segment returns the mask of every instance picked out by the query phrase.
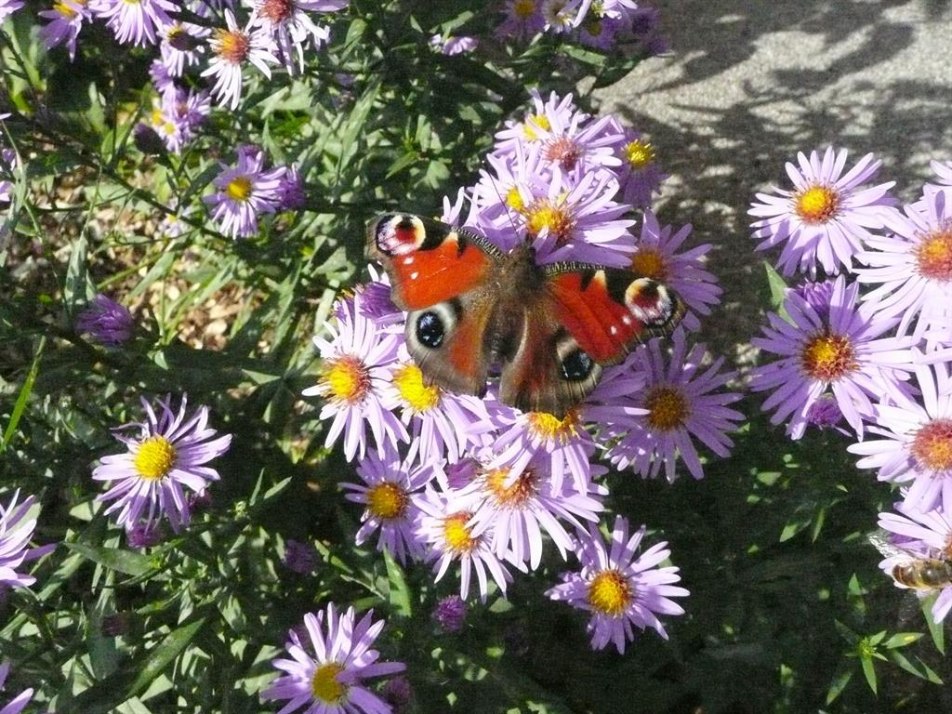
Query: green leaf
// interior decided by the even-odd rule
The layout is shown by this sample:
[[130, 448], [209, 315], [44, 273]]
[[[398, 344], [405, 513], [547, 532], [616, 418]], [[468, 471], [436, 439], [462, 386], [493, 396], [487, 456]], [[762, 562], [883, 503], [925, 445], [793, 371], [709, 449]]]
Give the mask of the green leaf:
[[921, 606], [925, 620], [929, 629], [930, 634], [935, 647], [941, 654], [945, 655], [944, 640], [944, 626], [942, 622], [936, 623], [932, 614], [931, 609], [936, 596], [932, 596], [921, 601]]
[[853, 669], [845, 669], [835, 676], [828, 689], [825, 702], [828, 705], [837, 699], [842, 693], [852, 678], [854, 671]]
[[74, 316], [79, 306], [84, 304], [95, 295], [95, 289], [88, 277], [87, 268], [87, 242], [85, 236], [81, 235], [74, 239], [64, 282], [64, 299], [67, 315]]
[[788, 287], [784, 280], [772, 265], [764, 260], [764, 265], [767, 275], [768, 284], [770, 291], [770, 302], [771, 308], [777, 312], [785, 319], [789, 319], [789, 316], [783, 308], [783, 303], [787, 293]]
[[8, 423], [3, 433], [2, 443], [0, 443], [0, 453], [5, 451], [14, 438], [20, 420], [25, 410], [38, 374], [40, 361], [46, 344], [46, 340], [44, 336], [40, 340], [29, 371], [20, 390]]
[[904, 647], [917, 641], [923, 636], [923, 633], [913, 632], [894, 633], [884, 644], [885, 647], [889, 649], [894, 649]]
[[410, 617], [412, 613], [411, 594], [402, 569], [386, 548], [383, 552], [389, 583], [389, 602], [398, 616], [405, 617]]
[[874, 663], [872, 657], [863, 657], [860, 659], [862, 670], [868, 685], [875, 695], [877, 692], [877, 682]]
[[88, 559], [110, 569], [135, 577], [141, 577], [157, 571], [157, 563], [152, 557], [122, 549], [92, 546], [82, 543], [68, 542], [62, 544], [69, 549], [82, 555]]
[[207, 621], [204, 617], [185, 625], [173, 631], [157, 646], [151, 651], [145, 664], [127, 691], [127, 698], [133, 697], [146, 689], [184, 649], [195, 637]]

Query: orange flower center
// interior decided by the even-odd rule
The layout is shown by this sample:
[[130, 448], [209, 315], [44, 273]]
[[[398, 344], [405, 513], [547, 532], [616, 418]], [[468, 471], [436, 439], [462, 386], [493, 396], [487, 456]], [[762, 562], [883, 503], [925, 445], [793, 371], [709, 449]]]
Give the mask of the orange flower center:
[[919, 271], [921, 275], [932, 280], [948, 282], [952, 280], [952, 228], [944, 228], [929, 235], [918, 245], [915, 251]]
[[367, 497], [367, 505], [372, 515], [383, 520], [390, 520], [402, 517], [406, 512], [409, 500], [407, 492], [397, 484], [385, 481], [370, 488]]
[[691, 412], [689, 402], [681, 392], [671, 386], [661, 386], [650, 389], [645, 398], [645, 408], [649, 410], [647, 421], [653, 428], [664, 431], [669, 431], [682, 426], [690, 415]]
[[840, 200], [838, 195], [832, 188], [824, 186], [813, 186], [795, 195], [795, 210], [805, 223], [824, 223], [830, 220], [838, 210]]
[[574, 408], [568, 411], [564, 417], [560, 419], [552, 414], [545, 412], [532, 412], [528, 414], [528, 426], [532, 432], [546, 440], [564, 443], [573, 437], [577, 435], [581, 422], [578, 409]]
[[467, 524], [473, 514], [466, 512], [459, 512], [443, 519], [443, 535], [448, 548], [458, 554], [463, 554], [475, 549], [480, 540], [472, 536]]
[[519, 508], [531, 499], [537, 490], [538, 478], [531, 469], [524, 470], [518, 478], [510, 482], [508, 469], [496, 469], [485, 474], [485, 484], [498, 505], [513, 508]]
[[853, 346], [847, 338], [839, 335], [821, 334], [810, 339], [803, 348], [801, 354], [801, 367], [808, 376], [818, 380], [830, 382], [854, 371], [857, 367]]
[[530, 235], [537, 236], [545, 229], [550, 235], [554, 235], [558, 243], [562, 244], [570, 238], [575, 225], [570, 212], [565, 207], [554, 202], [547, 198], [535, 200], [527, 211], [527, 228]]
[[926, 424], [919, 429], [914, 438], [911, 447], [911, 452], [919, 464], [932, 471], [937, 472], [952, 470], [952, 419], [939, 419]]
[[214, 31], [218, 46], [216, 51], [219, 56], [226, 61], [232, 64], [240, 64], [247, 58], [250, 48], [250, 39], [248, 35], [240, 30], [228, 30], [219, 28]]
[[544, 157], [548, 160], [554, 163], [558, 163], [563, 169], [570, 171], [575, 167], [582, 154], [581, 149], [577, 143], [569, 137], [564, 136], [555, 138], [548, 142], [545, 148]]
[[640, 276], [651, 278], [663, 282], [667, 280], [668, 270], [664, 257], [661, 252], [654, 248], [646, 247], [640, 247], [631, 260], [631, 268], [633, 272]]
[[319, 381], [323, 393], [328, 394], [332, 399], [353, 404], [360, 402], [370, 390], [371, 385], [369, 372], [362, 361], [350, 354], [326, 361]]

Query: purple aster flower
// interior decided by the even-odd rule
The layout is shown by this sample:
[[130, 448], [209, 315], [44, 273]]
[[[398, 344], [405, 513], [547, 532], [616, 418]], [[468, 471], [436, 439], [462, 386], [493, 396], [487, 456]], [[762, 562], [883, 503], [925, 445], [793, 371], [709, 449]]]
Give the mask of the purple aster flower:
[[618, 43], [619, 37], [625, 29], [623, 24], [616, 20], [591, 11], [578, 26], [578, 39], [582, 44], [604, 50], [612, 50]]
[[[913, 205], [905, 207], [904, 214], [894, 213], [887, 224], [891, 232], [885, 237], [872, 237], [867, 240], [868, 249], [858, 254], [857, 259], [867, 267], [858, 267], [855, 271], [859, 282], [878, 286], [863, 297], [878, 314], [888, 317], [899, 316], [898, 334], [912, 333], [917, 339], [927, 336], [930, 342], [952, 342], [952, 193], [936, 191]], [[915, 328], [909, 330], [914, 320]]]
[[248, 32], [239, 28], [231, 10], [225, 10], [226, 28], [217, 28], [212, 31], [209, 41], [212, 56], [206, 69], [202, 72], [202, 76], [215, 77], [215, 82], [212, 92], [222, 105], [234, 110], [240, 103], [243, 82], [242, 69], [244, 64], [250, 63], [267, 77], [271, 76], [269, 65], [278, 63], [273, 42], [267, 32], [258, 29]]
[[424, 493], [416, 495], [414, 500], [421, 513], [417, 529], [417, 536], [425, 545], [428, 560], [434, 560], [435, 580], [439, 581], [446, 573], [453, 562], [458, 561], [460, 565], [460, 597], [465, 600], [469, 595], [472, 573], [475, 569], [479, 587], [481, 600], [485, 601], [489, 593], [487, 572], [504, 594], [511, 576], [501, 559], [494, 552], [487, 537], [474, 535], [470, 524], [473, 513], [458, 506], [454, 493], [443, 478], [440, 491], [429, 485]]
[[945, 513], [952, 513], [952, 381], [947, 364], [938, 363], [931, 366], [916, 364], [915, 373], [920, 397], [915, 398], [904, 392], [893, 394], [889, 401], [881, 401], [875, 408], [875, 425], [869, 430], [879, 438], [871, 438], [847, 447], [849, 451], [862, 457], [857, 464], [859, 468], [877, 468], [879, 480], [909, 484], [904, 501], [911, 508], [924, 513], [940, 505]]
[[373, 623], [371, 610], [359, 620], [353, 607], [340, 614], [334, 604], [330, 602], [325, 610], [304, 615], [305, 634], [291, 629], [286, 647], [289, 658], [276, 658], [272, 664], [283, 673], [260, 696], [265, 701], [286, 700], [280, 714], [290, 714], [303, 708], [307, 714], [383, 714], [391, 709], [363, 684], [366, 679], [389, 676], [405, 670], [404, 663], [379, 661], [380, 655], [372, 646], [385, 625], [383, 619]]
[[24, 0], [0, 0], [0, 23], [2, 23], [15, 12], [21, 9], [24, 5]]
[[75, 328], [78, 333], [87, 334], [95, 341], [106, 346], [118, 346], [128, 341], [134, 335], [135, 321], [130, 311], [124, 306], [103, 294], [98, 294], [77, 316], [75, 320]]
[[874, 178], [882, 163], [870, 153], [861, 158], [857, 164], [844, 175], [847, 151], [828, 147], [821, 158], [815, 150], [808, 157], [800, 151], [798, 155], [799, 169], [791, 163], [786, 164], [787, 174], [794, 186], [794, 190], [774, 188], [772, 193], [756, 193], [758, 201], [752, 204], [748, 214], [759, 218], [752, 225], [754, 237], [762, 240], [755, 249], [762, 250], [784, 244], [778, 264], [785, 276], [799, 270], [815, 276], [818, 264], [830, 275], [836, 275], [842, 267], [850, 270], [853, 256], [861, 250], [863, 242], [875, 236], [870, 229], [880, 229], [895, 200], [886, 194], [895, 182], [861, 187]]
[[[32, 698], [34, 692], [33, 688], [28, 688], [19, 694], [1, 708], [0, 709], [0, 714], [20, 714]], [[0, 689], [3, 689], [5, 683], [10, 670], [10, 662], [3, 662], [0, 666]], [[1, 22], [3, 17], [0, 17]]]
[[297, 66], [299, 71], [304, 71], [304, 50], [309, 47], [318, 51], [330, 38], [329, 27], [315, 24], [306, 12], [336, 12], [346, 7], [350, 0], [252, 0], [253, 10], [248, 23], [248, 28], [258, 28], [269, 36], [276, 50], [276, 54], [289, 73], [293, 75], [295, 68], [292, 56], [296, 55], [298, 60]]
[[126, 529], [125, 535], [127, 544], [132, 548], [143, 549], [156, 545], [164, 539], [163, 529], [160, 523], [153, 523], [139, 522]]
[[[363, 316], [374, 321], [378, 326], [393, 325], [405, 322], [405, 314], [394, 305], [389, 277], [386, 273], [379, 273], [373, 265], [369, 265], [368, 270], [371, 275], [371, 282], [355, 285], [354, 294], [360, 296], [357, 304], [360, 311]], [[341, 308], [349, 302], [345, 299], [340, 299], [336, 305]]]
[[153, 45], [157, 42], [158, 31], [173, 22], [170, 14], [174, 15], [179, 9], [176, 3], [165, 0], [137, 0], [133, 3], [126, 0], [90, 0], [89, 5], [94, 14], [100, 19], [104, 20], [120, 44], [134, 44], [138, 46]]
[[[897, 587], [913, 587], [906, 576], [917, 561], [932, 560], [946, 562], [950, 560], [949, 548], [952, 543], [952, 518], [940, 509], [921, 512], [900, 504], [896, 506], [899, 513], [886, 512], [880, 513], [879, 526], [890, 535], [889, 545], [893, 546], [889, 553], [886, 548], [880, 548], [887, 557], [880, 563], [880, 567], [892, 577]], [[937, 587], [922, 586], [913, 588], [920, 597], [924, 597], [938, 590], [938, 596], [932, 604], [931, 612], [935, 623], [941, 623], [952, 609], [952, 585]]]
[[699, 343], [688, 349], [684, 331], [676, 330], [673, 337], [673, 347], [670, 359], [666, 359], [659, 340], [650, 341], [644, 350], [636, 350], [631, 359], [632, 368], [647, 375], [646, 388], [630, 396], [634, 406], [645, 410], [646, 414], [609, 449], [608, 457], [620, 470], [631, 466], [642, 476], [655, 477], [664, 469], [666, 479], [672, 483], [676, 477], [675, 468], [679, 457], [695, 479], [703, 478], [703, 468], [693, 440], [699, 441], [720, 457], [727, 457], [734, 442], [726, 434], [737, 429], [737, 422], [744, 420], [745, 415], [727, 406], [741, 398], [740, 394], [722, 391], [723, 387], [737, 375], [733, 372], [721, 372], [723, 357], [704, 367], [709, 361], [705, 346]]
[[278, 206], [277, 210], [282, 211], [303, 209], [307, 203], [307, 197], [304, 188], [303, 182], [296, 165], [284, 166], [284, 173], [280, 180], [278, 188]]
[[562, 573], [562, 582], [545, 593], [550, 599], [566, 602], [577, 608], [589, 611], [592, 615], [587, 628], [591, 636], [591, 647], [596, 650], [604, 648], [613, 642], [619, 653], [623, 653], [627, 642], [634, 639], [633, 626], [643, 631], [648, 626], [667, 640], [667, 634], [657, 615], [680, 615], [685, 611], [670, 598], [690, 595], [687, 590], [673, 584], [680, 581], [677, 566], [656, 567], [671, 555], [666, 542], [656, 544], [638, 556], [637, 552], [646, 531], [644, 525], [630, 538], [628, 520], [617, 515], [608, 544], [604, 541], [596, 526], [592, 524], [586, 533], [579, 533], [580, 543], [577, 552], [582, 568], [580, 572]]
[[49, 20], [39, 31], [41, 41], [47, 50], [65, 44], [71, 61], [75, 58], [75, 54], [78, 35], [84, 22], [92, 21], [92, 14], [85, 0], [61, 0], [53, 3], [52, 9], [39, 12], [39, 16]]
[[540, 10], [544, 23], [543, 30], [556, 34], [568, 33], [577, 27], [584, 17], [593, 0], [541, 0]]
[[484, 401], [478, 397], [462, 394], [458, 395], [434, 385], [426, 384], [421, 369], [409, 358], [405, 345], [401, 345], [399, 359], [391, 367], [389, 380], [382, 390], [383, 402], [387, 409], [401, 412], [401, 421], [411, 428], [411, 444], [416, 457], [423, 463], [439, 462], [444, 458], [451, 462], [457, 462], [468, 448], [474, 447], [483, 442], [494, 427]]
[[810, 407], [822, 395], [831, 391], [845, 419], [858, 435], [863, 435], [863, 420], [871, 418], [873, 411], [871, 399], [886, 394], [901, 394], [900, 381], [905, 378], [900, 370], [908, 369], [909, 349], [913, 344], [907, 338], [881, 337], [895, 326], [896, 320], [878, 318], [863, 306], [857, 307], [858, 285], [854, 283], [848, 286], [841, 275], [835, 280], [828, 307], [819, 310], [794, 291], [789, 291], [783, 305], [791, 322], [773, 313], [768, 314], [769, 327], [764, 328], [765, 337], [752, 340], [753, 344], [765, 352], [778, 355], [779, 359], [754, 370], [751, 381], [751, 390], [772, 392], [761, 407], [766, 411], [776, 409], [770, 421], [775, 424], [788, 420], [787, 432], [793, 440], [803, 436]]
[[[218, 472], [205, 464], [227, 452], [231, 442], [231, 435], [217, 436], [218, 432], [208, 426], [209, 410], [203, 405], [189, 418], [186, 412], [187, 397], [183, 393], [177, 410], [173, 410], [171, 396], [158, 400], [158, 413], [145, 398], [140, 399], [146, 414], [145, 421], [131, 423], [113, 430], [115, 438], [128, 447], [125, 453], [104, 456], [93, 471], [93, 479], [111, 483], [107, 492], [97, 497], [100, 502], [114, 502], [106, 509], [105, 514], [117, 513], [116, 522], [128, 530], [139, 524], [154, 525], [165, 516], [175, 532], [190, 523], [190, 509], [183, 487], [195, 492], [202, 492], [210, 482], [219, 480]], [[126, 435], [125, 431], [139, 432]]]
[[[34, 496], [29, 496], [18, 505], [19, 491], [17, 491], [7, 506], [0, 505], [0, 591], [5, 587], [26, 587], [35, 583], [35, 577], [17, 572], [24, 563], [37, 557], [28, 546], [36, 525], [36, 519], [28, 517], [35, 500]], [[44, 549], [44, 554], [49, 549]]]
[[212, 182], [218, 193], [202, 198], [212, 212], [212, 219], [219, 223], [222, 232], [234, 238], [256, 235], [258, 229], [257, 217], [263, 213], [273, 213], [277, 210], [281, 196], [279, 192], [285, 170], [281, 168], [264, 169], [264, 152], [252, 147], [241, 147], [238, 151], [238, 165], [232, 168], [221, 163], [222, 171]]
[[357, 455], [363, 459], [367, 451], [367, 428], [372, 432], [378, 455], [383, 458], [387, 444], [395, 448], [400, 441], [408, 442], [409, 436], [403, 423], [382, 404], [382, 389], [389, 379], [388, 366], [397, 358], [397, 349], [403, 337], [379, 326], [361, 312], [362, 296], [358, 294], [338, 305], [336, 325], [328, 327], [331, 339], [315, 336], [314, 342], [322, 358], [321, 372], [316, 385], [301, 392], [306, 396], [321, 396], [326, 400], [319, 417], [323, 420], [333, 419], [326, 438], [328, 448], [343, 434], [345, 456], [349, 462]]
[[660, 186], [668, 176], [661, 168], [657, 161], [656, 152], [651, 143], [646, 140], [640, 132], [630, 128], [625, 128], [625, 140], [617, 149], [621, 164], [618, 174], [618, 178], [621, 189], [621, 196], [624, 203], [630, 204], [636, 208], [646, 208], [650, 206], [655, 193], [660, 193]]
[[203, 43], [211, 31], [198, 25], [176, 21], [162, 28], [162, 39], [160, 47], [161, 59], [161, 64], [166, 67], [169, 75], [173, 77], [182, 77], [186, 67], [197, 66], [201, 60], [200, 53], [204, 48]]
[[478, 46], [479, 42], [478, 38], [469, 36], [450, 37], [446, 38], [439, 34], [435, 34], [430, 39], [430, 46], [445, 55], [450, 56], [472, 52]]
[[545, 25], [545, 21], [538, 9], [539, 0], [506, 0], [504, 19], [494, 32], [496, 38], [505, 39], [528, 40], [542, 31]]
[[152, 100], [154, 107], [150, 118], [152, 127], [167, 149], [174, 153], [180, 153], [186, 144], [193, 139], [211, 111], [211, 106], [208, 92], [196, 92], [173, 86]]
[[583, 521], [596, 523], [603, 508], [602, 500], [607, 494], [607, 488], [591, 485], [583, 492], [568, 483], [556, 485], [550, 474], [547, 460], [540, 459], [517, 473], [505, 468], [483, 468], [472, 482], [454, 495], [460, 504], [468, 504], [473, 514], [468, 525], [474, 538], [487, 534], [491, 540], [491, 546], [498, 556], [505, 557], [519, 567], [527, 564], [532, 571], [540, 566], [544, 531], [553, 541], [564, 559], [575, 543], [564, 525], [574, 526], [573, 530], [583, 528]]
[[545, 133], [551, 131], [553, 126], [566, 127], [588, 119], [588, 115], [577, 108], [571, 93], [561, 97], [556, 92], [551, 92], [547, 100], [543, 100], [538, 91], [534, 89], [530, 91], [532, 108], [526, 115], [524, 121], [506, 120], [503, 129], [495, 134], [496, 140], [491, 154], [500, 157], [511, 157], [515, 155], [516, 147], [528, 144], [541, 144]]
[[453, 634], [461, 631], [465, 623], [468, 611], [468, 607], [465, 601], [459, 595], [450, 595], [440, 600], [434, 608], [432, 616], [434, 620], [444, 632]]
[[397, 676], [388, 680], [381, 689], [381, 695], [386, 702], [393, 708], [393, 714], [404, 714], [409, 711], [409, 707], [413, 697], [413, 689], [408, 679], [403, 676]]
[[316, 567], [317, 563], [317, 553], [314, 547], [309, 543], [302, 542], [292, 539], [288, 539], [285, 544], [285, 552], [283, 560], [284, 565], [293, 572], [303, 575], [312, 573]]
[[422, 544], [415, 535], [419, 512], [413, 499], [439, 472], [438, 461], [420, 465], [414, 465], [411, 458], [402, 459], [396, 448], [388, 445], [381, 456], [371, 451], [360, 462], [356, 470], [363, 483], [342, 483], [341, 487], [348, 491], [346, 495], [347, 500], [365, 505], [365, 509], [361, 517], [362, 524], [355, 538], [357, 545], [365, 543], [375, 531], [379, 531], [377, 550], [387, 550], [400, 564], [405, 564], [407, 559], [420, 560], [426, 555]]
[[835, 398], [829, 394], [824, 394], [819, 397], [811, 406], [807, 412], [806, 417], [807, 423], [821, 429], [834, 428], [842, 434], [848, 435], [848, 432], [837, 426], [843, 421], [843, 414], [839, 407]]
[[704, 268], [705, 256], [712, 248], [712, 244], [703, 244], [681, 253], [677, 252], [691, 233], [692, 227], [687, 224], [675, 232], [672, 226], [661, 226], [652, 211], [645, 210], [640, 236], [637, 243], [637, 251], [631, 259], [631, 268], [634, 273], [655, 279], [676, 291], [688, 309], [681, 324], [686, 330], [695, 331], [701, 328], [697, 314], [710, 315], [710, 306], [719, 304], [722, 290], [717, 284], [716, 277]]

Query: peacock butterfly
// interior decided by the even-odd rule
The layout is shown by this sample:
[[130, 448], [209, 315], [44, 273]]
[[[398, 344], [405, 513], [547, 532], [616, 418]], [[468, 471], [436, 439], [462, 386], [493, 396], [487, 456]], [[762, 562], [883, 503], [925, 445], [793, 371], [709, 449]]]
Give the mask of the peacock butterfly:
[[392, 298], [397, 307], [408, 312], [405, 331], [408, 350], [429, 382], [455, 392], [483, 395], [492, 366], [500, 368], [500, 400], [521, 410], [548, 412], [561, 417], [595, 388], [604, 367], [619, 362], [643, 338], [671, 332], [684, 314], [684, 304], [675, 293], [658, 282], [623, 269], [575, 263], [536, 264], [534, 250], [526, 244], [506, 253], [475, 232], [411, 214], [384, 214], [368, 224], [366, 256], [381, 263], [390, 278]]

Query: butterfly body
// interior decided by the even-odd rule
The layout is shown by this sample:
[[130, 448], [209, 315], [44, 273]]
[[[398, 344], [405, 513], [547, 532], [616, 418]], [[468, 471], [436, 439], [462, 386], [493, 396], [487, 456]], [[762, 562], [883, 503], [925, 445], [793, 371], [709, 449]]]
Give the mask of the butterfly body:
[[549, 412], [561, 416], [594, 389], [604, 366], [618, 362], [644, 337], [671, 331], [683, 314], [683, 305], [675, 294], [657, 282], [619, 269], [572, 263], [537, 265], [533, 249], [524, 244], [507, 253], [475, 233], [409, 214], [385, 214], [369, 224], [367, 242], [367, 256], [380, 262], [390, 276], [392, 299], [399, 308], [408, 311], [406, 330], [408, 349], [428, 381], [456, 392], [483, 395], [491, 371], [500, 370], [500, 400], [524, 410]]

